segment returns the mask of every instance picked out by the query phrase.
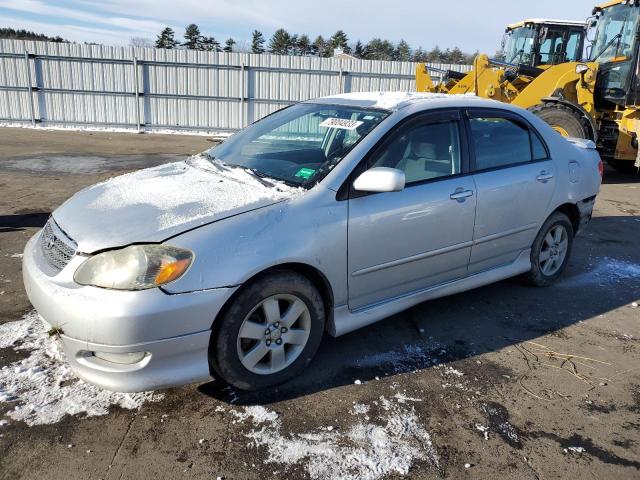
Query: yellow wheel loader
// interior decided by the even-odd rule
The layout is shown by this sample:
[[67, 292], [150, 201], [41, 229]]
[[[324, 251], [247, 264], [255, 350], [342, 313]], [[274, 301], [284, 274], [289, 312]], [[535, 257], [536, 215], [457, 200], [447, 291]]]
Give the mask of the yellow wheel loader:
[[640, 131], [640, 68], [639, 57], [640, 35], [640, 0], [614, 0], [595, 7], [590, 26], [596, 27], [588, 61], [581, 62], [566, 55], [564, 63], [522, 65], [512, 62], [529, 59], [533, 62], [543, 59], [538, 53], [541, 40], [534, 39], [530, 44], [530, 49], [520, 47], [509, 39], [505, 60], [489, 59], [485, 54], [475, 58], [473, 71], [455, 81], [447, 80], [435, 85], [423, 63], [417, 66], [416, 79], [418, 91], [472, 94], [505, 102], [529, 109], [555, 128], [561, 135], [590, 139], [596, 142], [601, 156], [616, 169], [631, 171], [640, 167], [638, 152], [638, 135]]
[[[519, 78], [527, 83], [529, 78], [538, 74], [548, 66], [568, 62], [572, 62], [581, 59], [585, 41], [587, 26], [585, 22], [539, 19], [529, 19], [507, 26], [502, 44], [502, 58], [491, 61], [494, 68], [503, 68], [505, 73], [515, 81]], [[464, 73], [451, 70], [445, 70], [433, 67], [423, 67], [421, 63], [422, 74], [418, 74], [418, 81], [424, 83], [419, 87], [419, 91], [429, 91], [445, 93], [466, 93], [475, 84], [476, 69], [468, 73]], [[431, 82], [429, 71], [437, 72], [443, 77], [442, 83], [435, 85]], [[482, 74], [491, 75], [492, 71], [483, 70]]]

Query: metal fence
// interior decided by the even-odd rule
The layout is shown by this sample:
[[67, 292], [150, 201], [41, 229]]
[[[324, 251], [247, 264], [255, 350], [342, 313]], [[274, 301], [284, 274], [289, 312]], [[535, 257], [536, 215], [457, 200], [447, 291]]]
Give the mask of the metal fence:
[[[240, 53], [223, 53], [177, 50], [6, 40], [0, 40], [0, 122], [29, 122], [34, 125], [91, 126], [130, 128], [136, 130], [179, 129], [232, 132], [286, 105], [316, 97], [340, 93], [364, 91], [415, 91], [414, 63]], [[468, 71], [470, 66], [433, 64], [437, 68]]]

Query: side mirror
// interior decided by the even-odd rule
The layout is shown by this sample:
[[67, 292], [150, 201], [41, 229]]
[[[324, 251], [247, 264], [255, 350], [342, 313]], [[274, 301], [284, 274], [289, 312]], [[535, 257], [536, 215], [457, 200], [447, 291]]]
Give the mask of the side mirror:
[[405, 175], [403, 171], [398, 169], [382, 167], [376, 167], [368, 170], [361, 174], [354, 182], [353, 186], [355, 190], [363, 192], [393, 192], [402, 191], [405, 186]]

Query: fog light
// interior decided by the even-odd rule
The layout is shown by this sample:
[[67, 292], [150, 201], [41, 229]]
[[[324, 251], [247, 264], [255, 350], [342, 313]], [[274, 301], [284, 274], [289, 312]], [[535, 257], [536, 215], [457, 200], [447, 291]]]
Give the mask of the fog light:
[[139, 362], [148, 354], [145, 352], [121, 353], [93, 352], [93, 356], [104, 361], [113, 363], [126, 365], [130, 364], [134, 364]]

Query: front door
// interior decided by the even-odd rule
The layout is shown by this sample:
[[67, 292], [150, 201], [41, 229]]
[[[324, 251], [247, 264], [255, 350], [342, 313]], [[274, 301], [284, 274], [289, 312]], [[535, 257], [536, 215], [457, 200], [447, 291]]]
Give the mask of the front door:
[[387, 137], [365, 162], [358, 171], [374, 167], [388, 167], [402, 169], [406, 177], [406, 188], [400, 192], [369, 194], [352, 193], [349, 203], [348, 242], [349, 306], [352, 311], [466, 276], [472, 240], [476, 202], [476, 193], [473, 177], [463, 175], [468, 167], [466, 147], [461, 143], [459, 114], [456, 110], [425, 115], [407, 121]]

